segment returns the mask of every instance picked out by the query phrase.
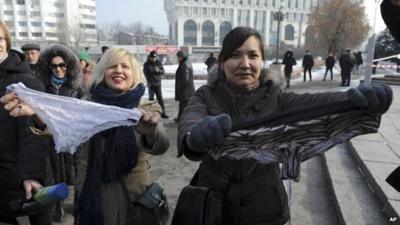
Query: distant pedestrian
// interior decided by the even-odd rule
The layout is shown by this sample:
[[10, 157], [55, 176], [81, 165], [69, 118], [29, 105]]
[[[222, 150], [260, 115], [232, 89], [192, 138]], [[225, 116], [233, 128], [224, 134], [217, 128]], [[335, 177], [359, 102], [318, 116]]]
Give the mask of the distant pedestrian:
[[333, 80], [333, 68], [336, 62], [335, 57], [334, 59], [333, 53], [330, 53], [326, 59], [325, 58], [325, 63], [326, 69], [323, 80], [324, 81], [326, 80], [326, 76], [328, 72], [329, 70], [331, 75], [331, 80]]
[[348, 49], [340, 56], [339, 61], [339, 62], [341, 69], [341, 77], [342, 79], [341, 86], [349, 86], [350, 84], [351, 76], [351, 72], [355, 64], [355, 61], [351, 54], [350, 50]]
[[163, 99], [162, 94], [161, 84], [162, 76], [165, 72], [162, 64], [160, 60], [157, 59], [157, 52], [155, 51], [151, 51], [143, 67], [143, 71], [147, 81], [148, 90], [149, 94], [149, 100], [153, 102], [155, 93], [157, 100], [160, 105], [162, 109], [162, 112], [161, 117], [164, 118], [169, 118], [167, 114], [166, 113]]
[[109, 50], [109, 47], [107, 46], [103, 46], [101, 47], [102, 55], [97, 59], [97, 63], [101, 60], [102, 56]]
[[188, 54], [184, 51], [180, 50], [177, 54], [177, 58], [179, 63], [176, 73], [175, 82], [175, 100], [179, 102], [179, 109], [177, 117], [174, 121], [179, 122], [184, 109], [195, 90], [194, 86], [193, 77], [193, 71], [192, 66], [188, 58]]
[[34, 76], [38, 79], [42, 81], [42, 78], [40, 72], [39, 74], [41, 62], [39, 58], [40, 50], [40, 46], [36, 44], [26, 44], [21, 47], [21, 50], [24, 52], [25, 56], [25, 60], [28, 62]]
[[284, 55], [283, 62], [281, 63], [285, 65], [284, 70], [285, 77], [286, 81], [286, 88], [290, 88], [290, 85], [291, 75], [293, 71], [293, 66], [297, 64], [297, 63], [293, 56], [293, 52], [291, 51], [287, 51]]
[[209, 72], [213, 66], [217, 64], [217, 59], [212, 52], [211, 52], [209, 56], [205, 62], [205, 63], [207, 66], [207, 72]]
[[360, 67], [363, 63], [362, 53], [363, 52], [359, 51], [355, 53], [354, 52], [355, 64], [355, 71], [357, 75], [360, 75]]
[[304, 71], [303, 80], [305, 83], [306, 81], [306, 74], [308, 70], [309, 76], [309, 80], [311, 83], [312, 79], [312, 75], [311, 71], [314, 65], [314, 61], [313, 57], [310, 53], [309, 50], [306, 50], [306, 54], [303, 56], [303, 60], [302, 65]]

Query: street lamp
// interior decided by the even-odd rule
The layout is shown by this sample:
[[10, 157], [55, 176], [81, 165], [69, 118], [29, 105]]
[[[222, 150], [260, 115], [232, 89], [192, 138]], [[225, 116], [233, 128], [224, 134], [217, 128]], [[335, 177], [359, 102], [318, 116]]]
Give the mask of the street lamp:
[[278, 64], [279, 45], [280, 41], [280, 25], [281, 21], [283, 21], [285, 15], [282, 11], [283, 7], [284, 7], [284, 3], [282, 1], [279, 9], [277, 13], [276, 11], [274, 14], [274, 20], [277, 20], [277, 34], [276, 51], [276, 61], [273, 63]]

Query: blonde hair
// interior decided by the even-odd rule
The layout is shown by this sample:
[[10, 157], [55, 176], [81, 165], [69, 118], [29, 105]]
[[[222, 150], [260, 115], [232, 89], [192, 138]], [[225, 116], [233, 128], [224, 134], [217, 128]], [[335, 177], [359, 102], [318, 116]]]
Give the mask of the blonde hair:
[[144, 83], [145, 79], [143, 72], [139, 64], [133, 54], [132, 54], [126, 50], [119, 48], [112, 48], [107, 51], [101, 58], [97, 65], [95, 67], [93, 71], [93, 84], [97, 85], [103, 82], [106, 70], [122, 62], [122, 60], [127, 58], [130, 64], [133, 75], [133, 84], [131, 89], [133, 89], [140, 83]]
[[7, 46], [7, 51], [11, 49], [11, 35], [9, 29], [7, 25], [4, 21], [0, 21], [0, 29], [4, 32], [5, 38], [4, 36]]

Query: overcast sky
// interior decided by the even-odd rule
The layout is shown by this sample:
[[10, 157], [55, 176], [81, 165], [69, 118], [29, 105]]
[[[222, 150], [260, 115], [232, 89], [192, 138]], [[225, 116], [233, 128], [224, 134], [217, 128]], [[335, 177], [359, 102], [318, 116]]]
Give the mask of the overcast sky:
[[[164, 35], [168, 35], [168, 24], [166, 14], [163, 7], [164, 0], [96, 0], [97, 11], [97, 22], [99, 23], [119, 21], [124, 24], [128, 24], [133, 22], [142, 21], [143, 24], [151, 26], [159, 33]], [[375, 0], [364, 0], [365, 2], [367, 15], [372, 27], [373, 25], [374, 12], [375, 4]], [[377, 15], [376, 30], [377, 32], [382, 31], [385, 27], [379, 9]]]

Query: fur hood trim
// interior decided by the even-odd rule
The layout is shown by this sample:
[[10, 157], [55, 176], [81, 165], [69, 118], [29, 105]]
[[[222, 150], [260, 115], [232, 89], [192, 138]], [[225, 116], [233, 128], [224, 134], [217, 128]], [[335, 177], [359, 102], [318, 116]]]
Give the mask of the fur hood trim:
[[55, 44], [50, 44], [44, 49], [40, 51], [40, 59], [42, 63], [42, 67], [41, 69], [44, 80], [46, 85], [50, 82], [50, 78], [53, 72], [48, 68], [52, 58], [56, 55], [62, 55], [67, 65], [67, 75], [68, 79], [66, 84], [74, 89], [78, 89], [81, 87], [82, 79], [82, 74], [80, 66], [79, 60], [75, 52], [70, 48], [62, 44], [57, 43]]
[[[207, 76], [207, 85], [213, 87], [217, 86], [217, 84], [221, 81], [225, 80], [225, 74], [223, 70], [219, 70], [218, 66], [212, 68], [209, 72]], [[272, 81], [273, 86], [276, 87], [281, 87], [283, 83], [283, 81], [281, 77], [277, 74], [272, 73], [269, 69], [263, 69], [261, 72], [261, 77], [262, 81], [261, 85], [262, 85], [270, 81]]]

